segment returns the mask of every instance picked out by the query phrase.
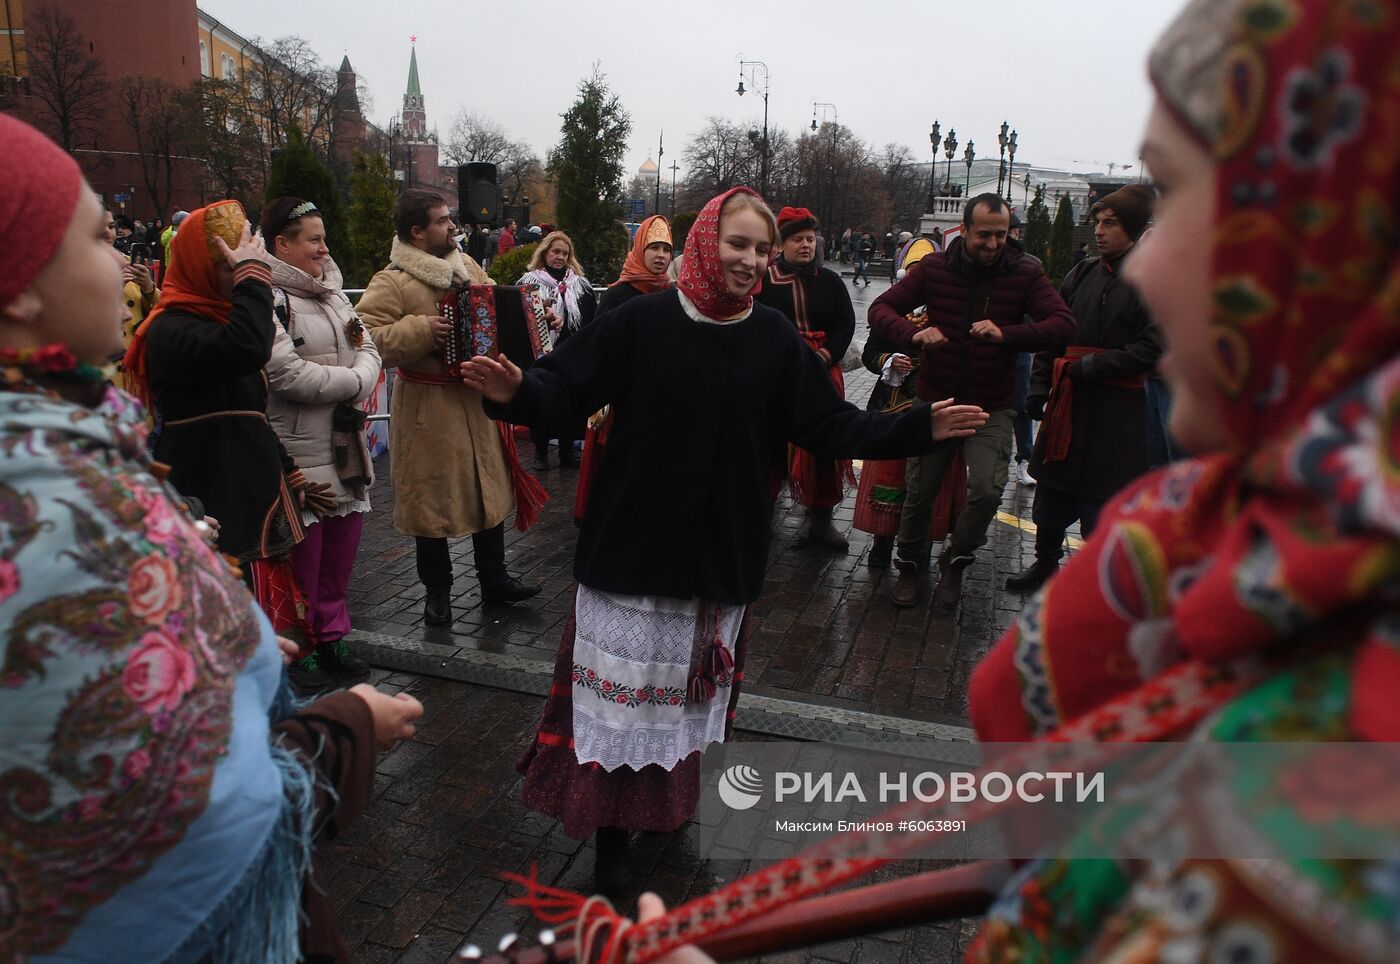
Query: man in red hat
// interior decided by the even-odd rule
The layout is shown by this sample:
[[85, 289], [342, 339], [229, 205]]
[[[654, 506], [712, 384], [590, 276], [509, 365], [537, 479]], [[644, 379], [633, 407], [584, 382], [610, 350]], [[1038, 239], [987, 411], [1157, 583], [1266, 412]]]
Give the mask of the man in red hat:
[[[806, 342], [826, 364], [836, 390], [845, 396], [841, 363], [854, 335], [855, 318], [851, 300], [840, 277], [818, 263], [818, 219], [806, 208], [783, 207], [778, 217], [781, 244], [779, 257], [769, 266], [762, 288], [754, 299], [782, 312], [794, 323]], [[845, 483], [855, 483], [850, 461], [823, 460], [804, 450], [793, 449], [789, 466], [790, 487], [795, 498], [808, 509], [808, 537], [812, 542], [841, 553], [848, 550], [848, 540], [832, 526], [832, 510], [843, 499]]]

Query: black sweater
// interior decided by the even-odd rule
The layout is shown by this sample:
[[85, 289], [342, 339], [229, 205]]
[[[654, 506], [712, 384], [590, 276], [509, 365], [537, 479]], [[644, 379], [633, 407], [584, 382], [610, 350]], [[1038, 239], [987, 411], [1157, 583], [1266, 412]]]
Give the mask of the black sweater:
[[929, 408], [924, 403], [894, 417], [863, 412], [838, 397], [823, 365], [784, 316], [758, 303], [747, 320], [723, 324], [699, 323], [685, 314], [674, 289], [634, 298], [597, 320], [528, 371], [515, 398], [507, 405], [486, 404], [489, 415], [521, 424], [566, 426], [610, 403], [615, 419], [592, 487], [575, 559], [575, 577], [583, 584], [603, 591], [742, 604], [758, 598], [766, 565], [775, 479], [789, 441], [824, 457], [897, 458], [933, 450]]
[[[840, 366], [853, 338], [855, 327], [855, 314], [848, 290], [843, 279], [833, 271], [818, 267], [814, 274], [803, 275], [780, 258], [768, 271], [757, 300], [781, 312], [800, 328], [803, 320], [798, 318], [798, 310], [794, 295], [794, 284], [801, 285], [803, 289], [802, 304], [808, 328], [826, 333], [826, 340], [819, 354], [825, 353], [824, 361], [830, 366]], [[779, 283], [779, 279], [785, 279], [790, 283]]]
[[170, 482], [182, 493], [200, 499], [206, 513], [220, 521], [218, 549], [243, 561], [279, 555], [289, 550], [300, 532], [300, 518], [293, 521], [283, 474], [296, 470], [266, 418], [267, 384], [263, 371], [271, 353], [275, 331], [271, 289], [265, 281], [248, 278], [235, 286], [227, 325], [179, 309], [167, 311], [153, 321], [147, 335], [149, 382], [160, 423], [153, 447], [154, 458], [171, 466]]

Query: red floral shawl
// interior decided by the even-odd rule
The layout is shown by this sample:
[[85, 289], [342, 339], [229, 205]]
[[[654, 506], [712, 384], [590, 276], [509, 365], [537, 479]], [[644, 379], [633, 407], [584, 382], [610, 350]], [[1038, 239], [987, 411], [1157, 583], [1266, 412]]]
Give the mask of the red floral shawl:
[[[1271, 660], [1330, 647], [1357, 646], [1350, 723], [1358, 739], [1400, 740], [1400, 622], [1396, 620], [1400, 565], [1400, 274], [1396, 240], [1400, 206], [1400, 20], [1388, 8], [1305, 0], [1242, 5], [1225, 56], [1218, 130], [1205, 144], [1217, 159], [1216, 230], [1211, 238], [1214, 363], [1232, 450], [1187, 461], [1143, 478], [1110, 503], [1093, 538], [1041, 592], [974, 673], [969, 697], [977, 733], [985, 741], [1015, 741], [1051, 733], [1172, 669], [1215, 669], [1249, 656]], [[1156, 75], [1164, 100], [1174, 103], [1173, 92]]]
[[683, 260], [677, 286], [704, 316], [714, 319], [730, 318], [752, 308], [753, 296], [761, 291], [763, 271], [759, 271], [753, 287], [745, 296], [735, 296], [729, 293], [725, 284], [718, 249], [721, 210], [730, 197], [741, 192], [759, 197], [756, 192], [746, 187], [736, 187], [710, 200], [698, 215], [687, 236]]

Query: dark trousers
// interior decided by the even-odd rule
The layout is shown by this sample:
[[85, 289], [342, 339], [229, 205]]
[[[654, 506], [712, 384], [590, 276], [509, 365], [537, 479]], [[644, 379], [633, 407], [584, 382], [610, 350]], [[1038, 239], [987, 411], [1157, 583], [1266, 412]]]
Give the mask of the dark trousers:
[[1154, 376], [1147, 379], [1146, 391], [1147, 409], [1147, 435], [1149, 468], [1160, 468], [1182, 456], [1181, 452], [1177, 451], [1167, 428], [1171, 405], [1170, 391], [1164, 381]]
[[853, 283], [863, 277], [868, 284], [870, 280], [868, 272], [868, 262], [863, 256], [858, 256], [856, 262], [856, 268], [852, 278]]
[[[450, 592], [453, 581], [452, 563], [449, 553], [449, 539], [416, 537], [416, 560], [418, 576], [427, 590], [434, 593]], [[504, 527], [504, 522], [496, 527], [472, 535], [474, 560], [479, 582], [483, 585], [498, 585], [506, 581], [508, 576], [505, 564]]]
[[1032, 519], [1036, 526], [1036, 558], [1038, 562], [1058, 562], [1063, 553], [1063, 545], [1067, 529], [1076, 521], [1080, 522], [1082, 536], [1088, 538], [1096, 526], [1104, 502], [1085, 500], [1043, 484], [1036, 488], [1032, 512]]

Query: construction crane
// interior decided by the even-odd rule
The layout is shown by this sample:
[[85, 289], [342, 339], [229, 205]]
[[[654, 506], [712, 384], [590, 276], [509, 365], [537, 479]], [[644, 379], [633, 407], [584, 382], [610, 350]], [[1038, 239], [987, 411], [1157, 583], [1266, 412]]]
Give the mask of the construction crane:
[[1108, 176], [1112, 177], [1116, 168], [1122, 171], [1128, 171], [1134, 167], [1134, 163], [1125, 163], [1114, 161], [1108, 161], [1090, 158], [1086, 159], [1073, 159], [1061, 157], [1052, 158], [1052, 159], [1072, 164], [1093, 164], [1106, 166]]

